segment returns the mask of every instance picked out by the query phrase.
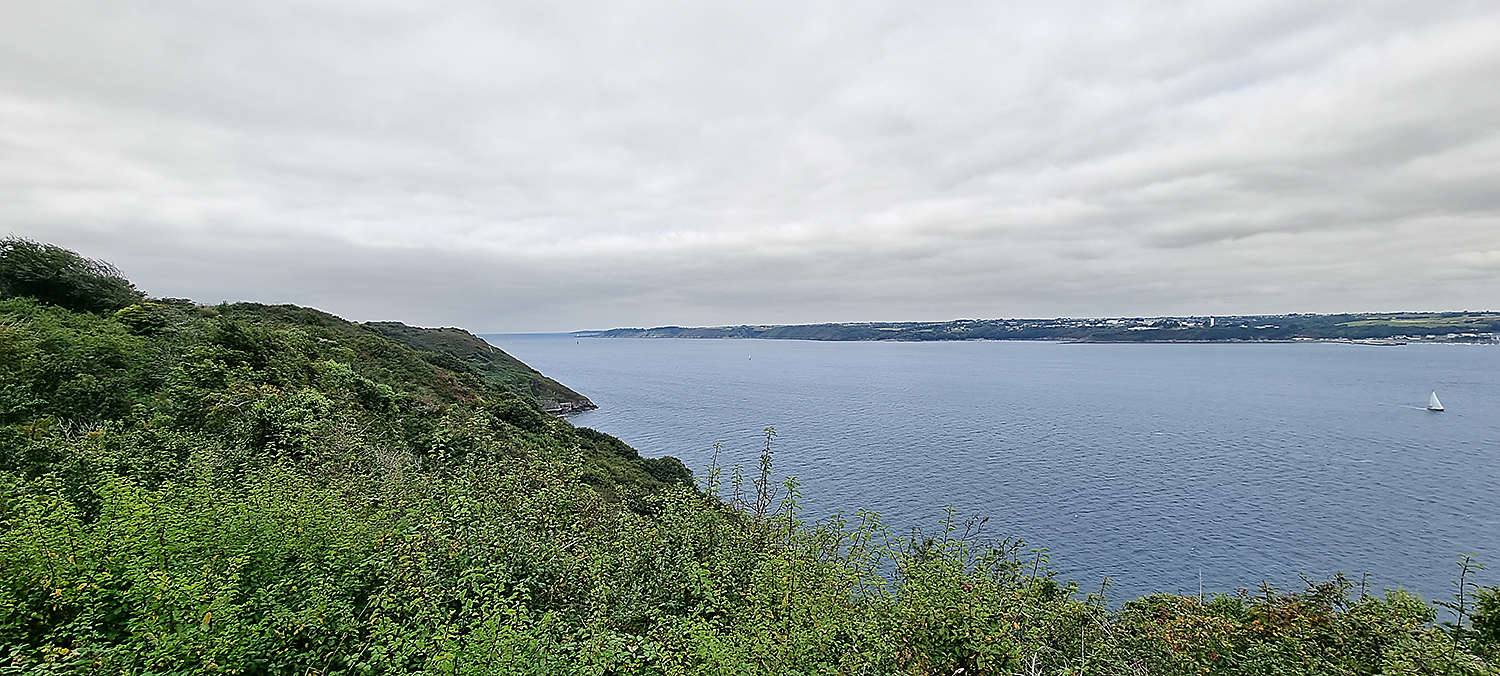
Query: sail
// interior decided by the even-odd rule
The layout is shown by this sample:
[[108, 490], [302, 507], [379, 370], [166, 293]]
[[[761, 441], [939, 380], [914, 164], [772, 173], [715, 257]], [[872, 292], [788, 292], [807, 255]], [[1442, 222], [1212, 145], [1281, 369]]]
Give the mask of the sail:
[[1428, 410], [1437, 411], [1442, 411], [1444, 409], [1435, 392], [1431, 393], [1428, 406], [1427, 405]]

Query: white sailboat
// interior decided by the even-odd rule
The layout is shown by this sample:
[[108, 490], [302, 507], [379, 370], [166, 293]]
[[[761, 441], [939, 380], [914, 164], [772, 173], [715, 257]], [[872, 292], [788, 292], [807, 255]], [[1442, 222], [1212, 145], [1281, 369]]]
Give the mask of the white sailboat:
[[1427, 410], [1440, 412], [1445, 410], [1434, 390], [1430, 396]]

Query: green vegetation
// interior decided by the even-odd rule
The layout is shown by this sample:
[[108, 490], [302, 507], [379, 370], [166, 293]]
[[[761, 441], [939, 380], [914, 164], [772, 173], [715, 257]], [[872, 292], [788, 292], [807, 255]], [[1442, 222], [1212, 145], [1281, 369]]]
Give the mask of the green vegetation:
[[101, 261], [83, 258], [68, 250], [22, 238], [11, 237], [0, 240], [0, 297], [30, 297], [42, 303], [79, 311], [92, 312], [116, 310], [139, 301], [144, 296], [112, 266]]
[[[510, 355], [468, 332], [458, 328], [441, 328], [437, 329], [413, 327], [397, 322], [370, 322], [365, 325], [394, 340], [423, 351], [456, 359], [490, 384], [512, 392], [525, 393], [542, 400], [571, 404], [570, 410], [580, 411], [596, 408], [586, 397], [543, 375]], [[443, 364], [456, 370], [463, 370], [452, 364]]]
[[798, 482], [772, 479], [773, 431], [753, 471], [712, 466], [697, 486], [674, 459], [643, 459], [620, 440], [542, 413], [533, 398], [448, 349], [429, 349], [438, 339], [392, 340], [390, 327], [362, 326], [307, 308], [245, 304], [208, 307], [178, 300], [78, 303], [93, 275], [123, 281], [110, 268], [85, 266], [67, 305], [8, 290], [0, 301], [0, 673], [136, 674], [1486, 674], [1500, 653], [1500, 590], [1476, 588], [1466, 577], [1476, 564], [1465, 560], [1450, 623], [1436, 625], [1434, 608], [1401, 590], [1372, 596], [1341, 577], [1294, 592], [1265, 588], [1209, 598], [1155, 595], [1112, 607], [1047, 571], [1047, 554], [986, 536], [983, 521], [948, 517], [931, 533], [894, 534], [871, 512], [814, 524], [798, 519]]
[[1347, 327], [1383, 327], [1398, 333], [1413, 329], [1428, 329], [1436, 331], [1493, 331], [1500, 327], [1500, 314], [1490, 313], [1435, 313], [1412, 315], [1408, 314], [1386, 315], [1378, 315], [1338, 324]]

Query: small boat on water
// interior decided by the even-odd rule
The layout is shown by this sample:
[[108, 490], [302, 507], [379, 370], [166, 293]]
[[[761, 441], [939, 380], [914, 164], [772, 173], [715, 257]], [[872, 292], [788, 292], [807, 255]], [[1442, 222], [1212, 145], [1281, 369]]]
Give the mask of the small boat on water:
[[1444, 408], [1434, 390], [1430, 396], [1427, 410], [1438, 412], [1444, 411]]

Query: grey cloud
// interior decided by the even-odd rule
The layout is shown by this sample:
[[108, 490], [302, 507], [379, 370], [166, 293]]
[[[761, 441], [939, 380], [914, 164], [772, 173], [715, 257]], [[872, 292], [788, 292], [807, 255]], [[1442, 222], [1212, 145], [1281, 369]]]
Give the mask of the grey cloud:
[[368, 1], [115, 4], [22, 0], [0, 9], [0, 229], [57, 242], [116, 262], [153, 294], [308, 303], [358, 319], [392, 318], [494, 331], [641, 325], [1028, 316], [1474, 308], [1494, 305], [1500, 237], [1500, 89], [1500, 11], [1483, 3], [1307, 2], [892, 2], [799, 3]]

